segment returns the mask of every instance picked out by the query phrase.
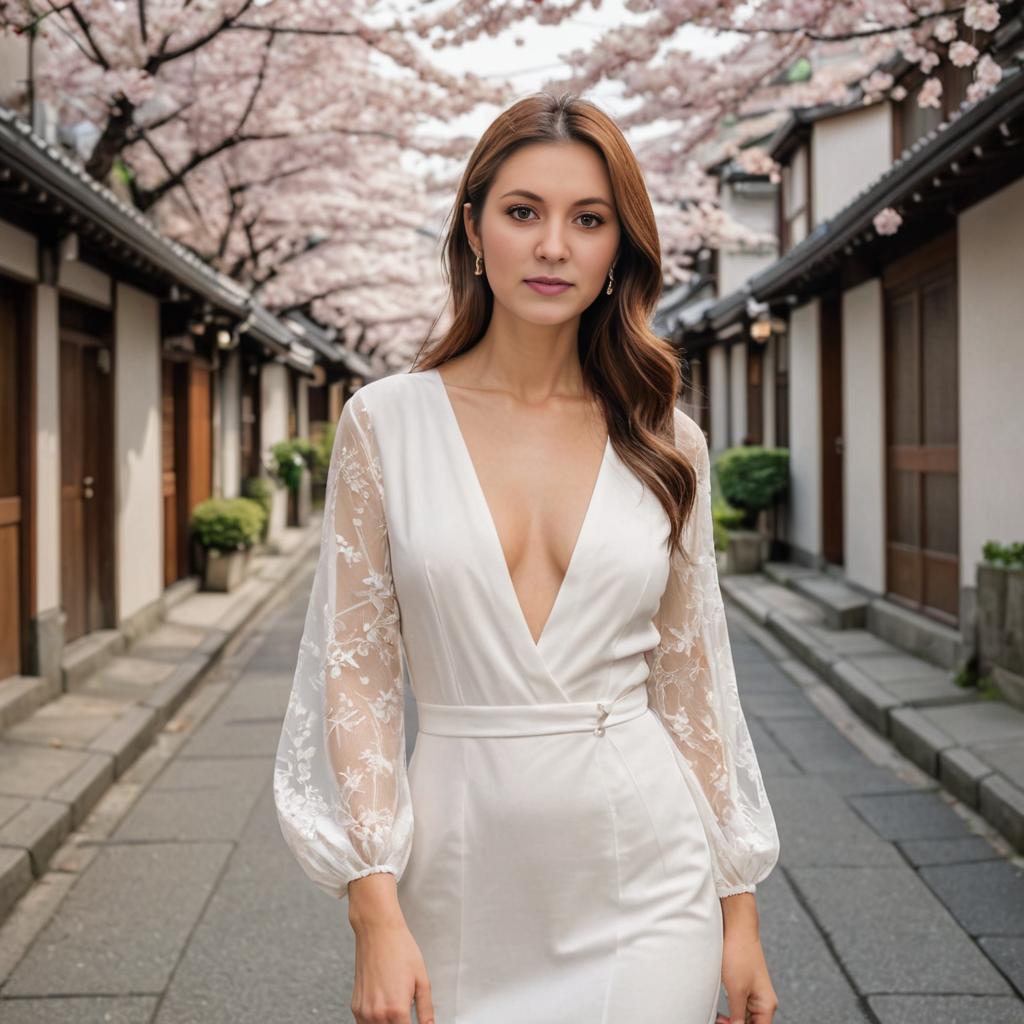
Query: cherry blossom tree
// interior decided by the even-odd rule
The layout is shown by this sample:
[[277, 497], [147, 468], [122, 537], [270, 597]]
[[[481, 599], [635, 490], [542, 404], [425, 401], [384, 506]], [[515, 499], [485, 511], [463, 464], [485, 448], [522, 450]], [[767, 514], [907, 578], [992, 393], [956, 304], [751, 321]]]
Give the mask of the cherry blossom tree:
[[[67, 122], [95, 125], [95, 143], [85, 157], [89, 173], [116, 186], [165, 231], [257, 294], [272, 310], [303, 309], [318, 320], [338, 327], [345, 341], [388, 366], [401, 366], [418, 347], [444, 303], [437, 234], [474, 140], [430, 130], [440, 110], [451, 120], [484, 105], [498, 109], [517, 97], [509, 82], [445, 71], [445, 54], [489, 35], [521, 42], [527, 25], [564, 32], [568, 43], [573, 19], [603, 0], [426, 2], [361, 0], [142, 0], [131, 6], [115, 0], [0, 0], [0, 27], [32, 39], [36, 51], [34, 87]], [[614, 83], [622, 99], [616, 118], [627, 132], [658, 128], [659, 134], [636, 145], [658, 215], [667, 285], [686, 279], [700, 248], [764, 242], [723, 214], [707, 165], [733, 158], [747, 171], [777, 177], [777, 169], [757, 141], [792, 105], [877, 103], [905, 98], [906, 90], [891, 69], [897, 56], [926, 78], [915, 100], [924, 106], [941, 104], [940, 64], [973, 69], [967, 99], [975, 102], [998, 85], [1003, 71], [987, 50], [1006, 9], [1021, 5], [979, 0], [629, 0], [630, 23], [612, 27], [596, 45], [563, 53], [568, 72], [545, 81], [543, 89], [587, 95], [603, 83]], [[712, 53], [693, 44], [694, 31], [719, 43]], [[878, 230], [895, 231], [899, 223], [886, 212]]]

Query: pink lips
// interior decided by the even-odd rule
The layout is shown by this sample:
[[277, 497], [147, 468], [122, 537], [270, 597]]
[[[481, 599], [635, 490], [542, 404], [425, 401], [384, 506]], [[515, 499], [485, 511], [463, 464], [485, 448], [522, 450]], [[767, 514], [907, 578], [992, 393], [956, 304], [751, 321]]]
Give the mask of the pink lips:
[[560, 294], [572, 286], [569, 283], [552, 278], [536, 278], [527, 280], [524, 282], [539, 294], [548, 295], [553, 295]]

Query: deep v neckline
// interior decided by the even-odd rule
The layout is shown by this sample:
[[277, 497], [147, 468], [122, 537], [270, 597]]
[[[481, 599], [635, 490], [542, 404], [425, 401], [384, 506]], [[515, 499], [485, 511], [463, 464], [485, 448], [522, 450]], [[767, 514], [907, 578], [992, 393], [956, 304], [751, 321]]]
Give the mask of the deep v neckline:
[[496, 556], [496, 570], [514, 609], [518, 625], [535, 651], [540, 651], [550, 631], [556, 615], [579, 560], [578, 556], [595, 509], [604, 478], [611, 447], [610, 436], [606, 437], [603, 453], [591, 490], [586, 508], [578, 529], [567, 567], [537, 639], [534, 638], [515, 587], [495, 520], [460, 425], [446, 385], [438, 369], [435, 367], [422, 372], [432, 374], [440, 392], [447, 421], [452, 429], [457, 459], [463, 467], [487, 535], [488, 543]]

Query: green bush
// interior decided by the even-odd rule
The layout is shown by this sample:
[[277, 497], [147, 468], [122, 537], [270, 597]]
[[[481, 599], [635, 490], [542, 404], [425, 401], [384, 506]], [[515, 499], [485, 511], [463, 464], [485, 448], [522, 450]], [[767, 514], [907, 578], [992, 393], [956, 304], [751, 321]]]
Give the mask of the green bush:
[[328, 469], [337, 427], [337, 423], [325, 421], [317, 443], [313, 444], [314, 464], [311, 468], [312, 481], [316, 486], [325, 487]]
[[741, 527], [745, 518], [745, 512], [732, 506], [721, 497], [712, 500], [712, 509], [715, 550], [723, 551], [727, 549], [729, 537], [729, 531]]
[[1024, 567], [1024, 542], [1012, 542], [1005, 545], [991, 539], [983, 545], [983, 559], [987, 563], [1008, 568], [1017, 568]]
[[297, 492], [300, 485], [303, 468], [312, 469], [315, 461], [313, 447], [306, 438], [292, 438], [275, 444], [271, 447], [271, 453], [275, 461], [274, 474], [290, 491]]
[[263, 513], [263, 521], [259, 540], [262, 542], [266, 540], [269, 525], [274, 488], [269, 479], [262, 477], [249, 477], [244, 480], [242, 486], [242, 495], [255, 501], [260, 506]]
[[248, 497], [233, 498], [213, 498], [202, 501], [192, 510], [191, 527], [202, 548], [223, 553], [249, 548], [260, 538], [265, 520], [265, 513], [257, 502]]
[[789, 482], [789, 450], [784, 448], [769, 448], [749, 445], [729, 448], [721, 453], [716, 460], [715, 467], [722, 496], [732, 506], [744, 512], [744, 526], [754, 526], [758, 512], [771, 507], [786, 490]]

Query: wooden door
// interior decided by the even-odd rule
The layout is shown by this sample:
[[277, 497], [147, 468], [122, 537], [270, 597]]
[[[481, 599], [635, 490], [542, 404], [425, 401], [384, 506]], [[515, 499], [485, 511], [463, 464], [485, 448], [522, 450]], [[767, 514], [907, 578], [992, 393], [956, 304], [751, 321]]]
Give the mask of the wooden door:
[[192, 359], [187, 365], [188, 409], [188, 512], [190, 516], [195, 506], [212, 495], [212, 371], [208, 365]]
[[64, 641], [69, 642], [95, 630], [116, 625], [114, 602], [114, 537], [112, 401], [113, 354], [110, 339], [109, 314], [61, 299], [60, 317], [61, 563], [62, 603], [66, 616]]
[[789, 448], [788, 370], [789, 366], [789, 335], [787, 330], [775, 335], [774, 362], [775, 386], [775, 446], [782, 448]]
[[955, 234], [950, 233], [893, 265], [886, 274], [886, 375], [887, 589], [892, 598], [954, 626], [959, 618], [958, 356]]
[[822, 297], [820, 301], [820, 358], [821, 426], [822, 450], [821, 455], [823, 555], [827, 562], [836, 565], [844, 565], [844, 497], [842, 377], [842, 328], [840, 296], [834, 293]]
[[183, 483], [183, 451], [179, 440], [182, 433], [181, 420], [183, 412], [180, 380], [182, 363], [163, 358], [161, 374], [162, 394], [162, 494], [164, 518], [164, 587], [188, 575], [187, 523], [184, 516]]
[[26, 367], [20, 351], [27, 338], [24, 297], [20, 289], [12, 282], [0, 280], [0, 435], [4, 439], [0, 449], [0, 678], [21, 674], [26, 652], [27, 617], [30, 613], [29, 581], [31, 577], [27, 538], [29, 534], [27, 491], [32, 462], [28, 444], [33, 432], [25, 429], [29, 407]]
[[246, 362], [243, 358], [241, 377], [241, 427], [240, 436], [242, 473], [244, 477], [260, 477], [262, 468], [259, 436], [260, 404], [260, 376], [258, 364]]
[[764, 345], [757, 343], [749, 343], [747, 347], [746, 365], [747, 369], [747, 442], [753, 445], [762, 445], [764, 436], [763, 425], [764, 414], [763, 387], [763, 367]]

